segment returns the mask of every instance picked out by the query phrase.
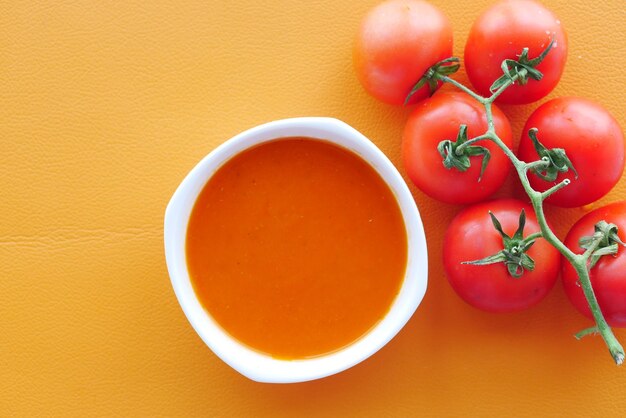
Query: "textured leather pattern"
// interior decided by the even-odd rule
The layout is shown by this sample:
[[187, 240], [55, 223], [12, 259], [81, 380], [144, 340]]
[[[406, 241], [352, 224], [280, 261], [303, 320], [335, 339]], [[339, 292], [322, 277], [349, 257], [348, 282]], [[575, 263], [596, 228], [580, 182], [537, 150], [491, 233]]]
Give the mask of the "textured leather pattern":
[[[577, 342], [571, 335], [590, 324], [568, 304], [559, 284], [541, 305], [520, 314], [491, 315], [466, 307], [447, 284], [440, 261], [444, 228], [459, 208], [437, 203], [413, 188], [424, 222], [429, 243], [430, 283], [424, 302], [405, 329], [383, 350], [356, 368], [320, 381], [275, 387], [246, 380], [216, 358], [191, 329], [174, 297], [164, 263], [161, 225], [165, 206], [182, 177], [211, 149], [240, 131], [269, 120], [295, 116], [324, 115], [340, 118], [369, 136], [400, 168], [400, 135], [409, 110], [376, 103], [361, 88], [352, 72], [350, 43], [359, 20], [376, 0], [160, 1], [87, 2], [66, 0], [33, 2], [7, 0], [0, 5], [0, 272], [0, 417], [67, 416], [253, 416], [257, 417], [310, 416], [536, 416], [599, 417], [621, 416], [626, 409], [626, 372], [614, 366], [599, 337]], [[624, 0], [546, 0], [569, 32], [570, 54], [562, 82], [551, 95], [582, 95], [603, 103], [625, 128], [626, 42]], [[434, 1], [453, 21], [456, 52], [460, 56], [472, 20], [490, 1]], [[551, 208], [547, 211], [561, 236], [586, 209], [563, 210]], [[518, 133], [534, 106], [504, 107]], [[626, 197], [626, 182], [623, 178], [615, 191], [592, 207]], [[519, 194], [512, 177], [500, 195]], [[616, 333], [626, 344], [626, 331]]]

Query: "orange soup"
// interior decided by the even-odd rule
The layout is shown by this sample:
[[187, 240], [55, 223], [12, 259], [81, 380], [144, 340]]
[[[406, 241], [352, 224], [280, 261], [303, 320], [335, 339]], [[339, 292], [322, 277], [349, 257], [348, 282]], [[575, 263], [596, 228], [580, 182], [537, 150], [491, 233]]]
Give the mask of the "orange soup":
[[328, 142], [304, 138], [284, 138], [256, 146], [237, 155], [224, 164], [207, 183], [195, 204], [189, 221], [186, 245], [187, 261], [194, 289], [205, 309], [226, 332], [249, 347], [277, 358], [290, 359], [308, 358], [332, 352], [353, 342], [366, 333], [387, 313], [402, 284], [407, 261], [407, 236], [399, 206], [391, 190], [371, 166], [355, 154]]

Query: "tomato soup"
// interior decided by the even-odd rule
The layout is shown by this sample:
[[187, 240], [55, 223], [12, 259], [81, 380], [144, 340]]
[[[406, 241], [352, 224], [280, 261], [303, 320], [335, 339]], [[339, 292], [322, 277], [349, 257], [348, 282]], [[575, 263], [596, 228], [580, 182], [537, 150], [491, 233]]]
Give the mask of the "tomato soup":
[[186, 244], [187, 262], [194, 290], [206, 310], [228, 334], [253, 349], [281, 359], [300, 359], [322, 355], [344, 347], [367, 333], [388, 311], [401, 287], [407, 263], [407, 235], [399, 206], [392, 192], [377, 172], [357, 155], [329, 142], [305, 138], [281, 138], [246, 150], [226, 162], [210, 179], [197, 199], [189, 221]]

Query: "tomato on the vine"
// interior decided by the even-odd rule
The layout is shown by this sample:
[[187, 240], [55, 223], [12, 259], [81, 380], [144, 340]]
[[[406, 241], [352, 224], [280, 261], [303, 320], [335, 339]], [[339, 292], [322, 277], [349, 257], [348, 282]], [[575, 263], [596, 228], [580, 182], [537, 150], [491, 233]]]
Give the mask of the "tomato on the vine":
[[[483, 106], [468, 94], [460, 92], [442, 92], [437, 93], [432, 97], [418, 104], [409, 117], [403, 133], [402, 150], [404, 165], [409, 177], [418, 188], [433, 198], [447, 203], [462, 204], [477, 202], [485, 199], [491, 195], [501, 186], [509, 172], [511, 165], [504, 153], [492, 142], [488, 140], [479, 141], [475, 145], [489, 151], [490, 158], [481, 178], [482, 163], [485, 156], [480, 154], [469, 157], [470, 167], [464, 172], [454, 167], [446, 168], [443, 163], [443, 158], [438, 149], [439, 143], [444, 140], [454, 140], [457, 136], [461, 125], [467, 125], [467, 136], [471, 138], [485, 133], [488, 127], [486, 113]], [[512, 147], [512, 133], [508, 118], [496, 107], [492, 107], [496, 133], [508, 147]]]
[[[362, 21], [358, 30], [353, 49], [353, 62], [357, 77], [367, 92], [377, 99], [390, 104], [402, 105], [414, 86], [430, 67], [452, 55], [453, 38], [451, 25], [447, 18], [438, 8], [423, 0], [388, 0], [371, 9]], [[429, 86], [425, 85], [412, 96], [409, 103], [414, 103], [429, 96]]]
[[[470, 305], [489, 312], [507, 312], [523, 310], [537, 303], [547, 295], [556, 282], [560, 263], [560, 256], [556, 249], [542, 238], [537, 238], [532, 245], [520, 239], [541, 231], [531, 206], [510, 198], [480, 203], [466, 208], [455, 217], [446, 231], [444, 243], [443, 260], [448, 281], [459, 296]], [[496, 229], [489, 213], [490, 211], [499, 222], [503, 232], [512, 238], [508, 251], [514, 255], [520, 255], [520, 247], [527, 248], [525, 253], [534, 263], [534, 268], [519, 269], [519, 277], [514, 277], [509, 271], [518, 269], [516, 265], [507, 265], [503, 262], [485, 265], [463, 264], [469, 261], [483, 260], [500, 252], [505, 248], [503, 237]], [[523, 209], [525, 213], [525, 226], [521, 235], [514, 234], [519, 228], [519, 219]], [[521, 257], [521, 266], [527, 265], [528, 259]]]
[[[603, 255], [589, 271], [591, 284], [601, 310], [609, 325], [613, 327], [626, 327], [626, 249], [621, 244], [617, 244], [617, 253], [613, 255]], [[621, 201], [597, 209], [587, 214], [575, 223], [567, 235], [565, 243], [573, 252], [581, 254], [586, 250], [580, 246], [580, 238], [594, 235], [594, 226], [602, 220], [617, 226], [617, 234], [622, 241], [626, 240], [626, 201]], [[569, 299], [576, 309], [589, 318], [594, 319], [579, 282], [578, 276], [572, 265], [564, 261], [562, 269], [562, 279], [565, 291]]]
[[496, 99], [499, 103], [516, 104], [531, 103], [547, 95], [559, 81], [565, 65], [567, 54], [567, 36], [560, 22], [554, 14], [542, 5], [532, 0], [508, 0], [496, 3], [479, 16], [472, 27], [465, 47], [464, 58], [467, 74], [472, 84], [481, 95], [489, 97], [491, 84], [503, 74], [501, 66], [505, 59], [517, 59], [524, 47], [529, 49], [528, 55], [530, 59], [537, 57], [545, 50], [553, 38], [554, 42], [546, 58], [535, 68], [544, 75], [540, 81], [530, 79], [526, 85], [517, 83], [507, 89]]
[[520, 159], [527, 162], [538, 160], [539, 156], [528, 133], [531, 128], [537, 128], [536, 137], [539, 142], [548, 149], [563, 148], [573, 167], [565, 172], [560, 172], [553, 181], [547, 181], [541, 178], [535, 173], [529, 173], [529, 180], [534, 189], [543, 192], [566, 178], [571, 180], [570, 184], [548, 197], [547, 202], [561, 207], [573, 207], [585, 205], [594, 202], [609, 192], [619, 180], [623, 172], [625, 154], [623, 133], [617, 121], [601, 106], [587, 99], [572, 97], [562, 97], [548, 101], [534, 111], [526, 123], [520, 143], [518, 153]]

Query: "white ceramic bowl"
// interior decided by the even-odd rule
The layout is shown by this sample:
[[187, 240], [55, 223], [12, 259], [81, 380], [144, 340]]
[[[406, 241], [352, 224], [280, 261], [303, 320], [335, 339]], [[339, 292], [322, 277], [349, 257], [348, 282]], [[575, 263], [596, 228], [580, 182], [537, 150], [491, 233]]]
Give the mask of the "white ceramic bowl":
[[[186, 316], [197, 333], [216, 355], [233, 368], [250, 379], [261, 382], [284, 383], [298, 382], [316, 379], [340, 372], [366, 359], [382, 347], [401, 330], [420, 303], [427, 288], [427, 252], [425, 236], [420, 216], [409, 189], [396, 169], [384, 154], [368, 139], [350, 126], [338, 120], [330, 118], [307, 117], [274, 121], [248, 130], [223, 143], [198, 163], [185, 178], [173, 195], [165, 212], [164, 233], [166, 262], [176, 296]], [[186, 263], [185, 246], [188, 221], [196, 199], [211, 176], [229, 159], [243, 150], [261, 143], [279, 138], [295, 136], [317, 138], [329, 141], [352, 151], [370, 164], [387, 183], [398, 201], [407, 231], [408, 243], [408, 262], [402, 286], [387, 315], [365, 335], [345, 348], [323, 356], [300, 360], [279, 360], [250, 349], [231, 337], [216, 323], [200, 303], [192, 287]]]

